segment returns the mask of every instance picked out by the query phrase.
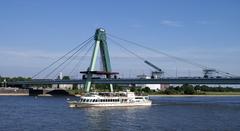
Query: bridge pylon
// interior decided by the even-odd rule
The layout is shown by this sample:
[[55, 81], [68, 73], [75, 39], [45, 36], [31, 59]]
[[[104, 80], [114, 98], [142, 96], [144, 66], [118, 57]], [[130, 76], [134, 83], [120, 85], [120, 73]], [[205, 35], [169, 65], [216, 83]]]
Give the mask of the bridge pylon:
[[[87, 71], [83, 72], [80, 72], [86, 74], [87, 78], [86, 77], [86, 82], [84, 86], [85, 90], [85, 92], [89, 92], [92, 84], [92, 81], [93, 75], [106, 75], [106, 78], [111, 78], [111, 75], [117, 74], [119, 73], [110, 72], [112, 71], [111, 66], [109, 54], [106, 37], [106, 33], [104, 29], [102, 28], [98, 28], [95, 33], [94, 40], [95, 38], [95, 44], [94, 49], [92, 55], [90, 66], [88, 67]], [[96, 63], [99, 53], [102, 63], [101, 62], [103, 69], [102, 71], [96, 71]], [[110, 91], [113, 92], [113, 86], [114, 85], [110, 84]]]

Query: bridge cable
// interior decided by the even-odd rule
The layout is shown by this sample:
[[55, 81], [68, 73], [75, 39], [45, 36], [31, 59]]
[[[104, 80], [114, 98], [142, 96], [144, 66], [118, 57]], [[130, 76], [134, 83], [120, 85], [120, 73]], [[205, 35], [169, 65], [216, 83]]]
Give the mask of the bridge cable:
[[47, 78], [54, 72], [59, 68], [65, 63], [69, 60], [76, 54], [84, 47], [84, 45], [89, 44], [89, 42], [90, 42], [94, 39], [90, 38], [92, 39], [88, 39], [90, 40], [81, 47], [76, 51], [69, 57], [59, 65], [55, 68], [53, 69], [55, 70], [53, 70], [44, 77]]
[[83, 56], [82, 55], [78, 62], [74, 67], [69, 74], [69, 75], [73, 75], [71, 74], [79, 67], [81, 63], [85, 58], [92, 48], [93, 48], [94, 44], [93, 43], [85, 53]]
[[153, 48], [150, 48], [141, 44], [139, 44], [135, 42], [124, 39], [111, 34], [107, 33], [108, 36], [122, 41], [132, 44], [145, 49], [152, 51], [159, 54], [164, 55], [173, 59], [184, 62], [184, 63], [188, 63], [188, 64], [196, 66], [203, 69], [214, 69], [219, 72], [219, 73], [224, 74], [228, 76], [237, 76], [235, 75], [230, 73], [215, 69], [216, 68], [211, 68], [200, 64], [198, 63], [193, 62], [179, 57], [173, 56], [164, 52], [157, 50]]
[[123, 46], [122, 45], [111, 38], [108, 38], [109, 40], [113, 42], [113, 43], [117, 45], [131, 54], [135, 56], [141, 60], [145, 61], [145, 59], [132, 51]]
[[[65, 65], [59, 72], [63, 72], [69, 64], [73, 62], [73, 61], [77, 59], [77, 58], [81, 52], [79, 51], [75, 56], [70, 59], [69, 60], [67, 64], [65, 64]], [[84, 45], [83, 45], [82, 49], [83, 51], [86, 47], [87, 49], [87, 46], [90, 44], [86, 44]], [[54, 78], [58, 78], [56, 77], [60, 74], [57, 72]], [[89, 43], [93, 41], [88, 41], [90, 42], [86, 42]], [[64, 65], [64, 64], [63, 63], [63, 65]]]
[[91, 37], [81, 43], [71, 50], [55, 61], [51, 63], [51, 64], [44, 68], [40, 71], [31, 77], [32, 79], [39, 75], [40, 74], [48, 69], [59, 61], [66, 57], [66, 56], [81, 46], [85, 43], [93, 38], [93, 36], [91, 36]]
[[[128, 49], [118, 42], [117, 42], [111, 38], [107, 38], [114, 44], [115, 44], [129, 53], [136, 57], [140, 60], [142, 61], [146, 61], [146, 59], [145, 59], [132, 51]], [[153, 69], [149, 68], [149, 66], [145, 66], [148, 68], [151, 70]]]

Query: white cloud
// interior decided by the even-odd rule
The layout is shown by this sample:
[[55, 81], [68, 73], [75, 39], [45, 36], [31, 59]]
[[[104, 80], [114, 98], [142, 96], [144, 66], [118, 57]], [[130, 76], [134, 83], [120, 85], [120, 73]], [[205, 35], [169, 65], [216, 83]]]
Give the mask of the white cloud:
[[160, 22], [162, 23], [161, 24], [166, 26], [177, 27], [182, 27], [185, 26], [181, 23], [183, 22], [178, 21], [168, 20], [164, 20]]
[[13, 57], [27, 59], [25, 58], [30, 58], [45, 59], [51, 59], [57, 56], [57, 54], [53, 54], [52, 52], [52, 54], [41, 51], [33, 50], [30, 51], [26, 50], [25, 51], [10, 49], [0, 49], [0, 53], [2, 56]]

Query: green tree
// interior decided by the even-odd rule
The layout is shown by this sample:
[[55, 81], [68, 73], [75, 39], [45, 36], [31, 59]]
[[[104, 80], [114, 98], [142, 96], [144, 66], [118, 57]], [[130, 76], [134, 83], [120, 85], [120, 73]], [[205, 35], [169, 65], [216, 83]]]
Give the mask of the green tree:
[[169, 95], [178, 94], [178, 92], [173, 88], [169, 88], [165, 90], [164, 93], [165, 94]]
[[184, 84], [182, 87], [184, 92], [184, 94], [194, 94], [195, 92], [195, 91], [193, 86], [188, 84]]
[[152, 90], [148, 87], [146, 87], [141, 90], [146, 93], [150, 93], [151, 91]]
[[70, 77], [68, 76], [63, 76], [63, 80], [70, 80]]
[[136, 90], [136, 88], [135, 87], [131, 87], [130, 90], [131, 92], [135, 92]]

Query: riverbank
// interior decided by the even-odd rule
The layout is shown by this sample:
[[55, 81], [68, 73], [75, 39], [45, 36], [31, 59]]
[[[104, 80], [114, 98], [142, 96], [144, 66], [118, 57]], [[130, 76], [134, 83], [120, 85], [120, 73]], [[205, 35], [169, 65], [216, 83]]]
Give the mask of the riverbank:
[[0, 96], [29, 96], [29, 94], [27, 93], [20, 93], [22, 94], [18, 93], [0, 93]]
[[29, 90], [28, 89], [24, 89], [12, 88], [0, 88], [0, 96], [28, 96], [29, 94]]
[[190, 94], [192, 95], [184, 94], [168, 94], [170, 95], [166, 94], [149, 94], [149, 96], [168, 96], [177, 97], [181, 97], [181, 96], [183, 97], [194, 96], [198, 97], [201, 96], [199, 97], [204, 96], [240, 96], [240, 92], [202, 92], [202, 94]]
[[[226, 93], [216, 92], [207, 92], [209, 93], [199, 95], [199, 94], [188, 95], [184, 94], [175, 94], [171, 95], [163, 94], [147, 94], [151, 97], [157, 96], [164, 97], [202, 97], [207, 96], [205, 97], [209, 96], [216, 97], [216, 96], [219, 97], [224, 97], [235, 96], [239, 96], [240, 98], [240, 92], [230, 92]], [[79, 97], [82, 95], [79, 94], [77, 94], [73, 96]]]
[[0, 96], [62, 96], [60, 95], [65, 96], [73, 96], [73, 95], [66, 91], [61, 89], [27, 89], [11, 88], [0, 88]]
[[[148, 95], [151, 97], [157, 96], [164, 97], [209, 97], [213, 96], [211, 97], [217, 97], [215, 96], [219, 97], [223, 97], [236, 96], [240, 97], [240, 95]], [[18, 93], [0, 93], [0, 96], [29, 96], [29, 94], [25, 93], [20, 94]], [[40, 96], [54, 96], [52, 95], [46, 94], [44, 95], [37, 95]], [[73, 95], [76, 97], [80, 97], [82, 95], [75, 94], [77, 95]]]
[[240, 97], [240, 95], [148, 95], [151, 97], [157, 96], [164, 97]]
[[[27, 89], [9, 88], [0, 88], [0, 96], [35, 96], [33, 95], [40, 96], [53, 96], [57, 95], [70, 96], [74, 96], [78, 97], [82, 95], [81, 94], [71, 91], [67, 91], [59, 89], [55, 90], [43, 90], [38, 89], [34, 90], [30, 89], [31, 90]], [[194, 94], [190, 95], [186, 94], [171, 94], [151, 93], [146, 93], [146, 95], [153, 96], [171, 97], [195, 97], [212, 96], [240, 96], [240, 92], [201, 92], [201, 94]]]

